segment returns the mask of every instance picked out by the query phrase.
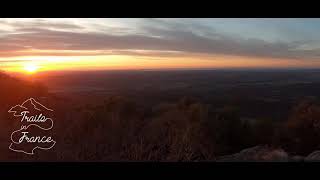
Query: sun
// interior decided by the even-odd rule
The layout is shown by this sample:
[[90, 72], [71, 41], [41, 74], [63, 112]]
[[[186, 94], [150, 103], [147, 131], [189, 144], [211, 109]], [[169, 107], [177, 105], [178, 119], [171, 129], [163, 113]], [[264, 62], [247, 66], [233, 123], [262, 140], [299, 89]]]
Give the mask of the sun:
[[33, 73], [38, 72], [36, 71], [40, 68], [35, 64], [27, 64], [24, 66], [24, 70], [29, 73]]

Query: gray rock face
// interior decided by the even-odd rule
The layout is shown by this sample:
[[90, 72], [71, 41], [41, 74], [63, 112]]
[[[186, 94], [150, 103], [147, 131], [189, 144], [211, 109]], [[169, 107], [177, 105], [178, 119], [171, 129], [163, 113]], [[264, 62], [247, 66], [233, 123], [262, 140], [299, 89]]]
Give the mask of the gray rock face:
[[320, 161], [320, 151], [315, 151], [313, 152], [307, 156], [304, 160], [307, 161]]
[[221, 157], [217, 158], [218, 163], [219, 162], [232, 162], [251, 161], [270, 161], [285, 162], [289, 161], [289, 157], [287, 153], [283, 150], [281, 149], [277, 149], [266, 146], [256, 146], [251, 148], [245, 149], [243, 150], [238, 153]]
[[296, 155], [294, 156], [289, 156], [283, 149], [275, 148], [270, 147], [266, 145], [262, 145], [264, 146], [257, 146], [245, 149], [235, 154], [218, 157], [216, 160], [218, 162], [257, 162], [261, 161], [280, 162], [310, 162], [315, 161], [320, 162], [320, 150], [315, 151], [305, 157]]
[[292, 162], [303, 162], [304, 161], [304, 157], [302, 156], [294, 156], [290, 157], [289, 161]]

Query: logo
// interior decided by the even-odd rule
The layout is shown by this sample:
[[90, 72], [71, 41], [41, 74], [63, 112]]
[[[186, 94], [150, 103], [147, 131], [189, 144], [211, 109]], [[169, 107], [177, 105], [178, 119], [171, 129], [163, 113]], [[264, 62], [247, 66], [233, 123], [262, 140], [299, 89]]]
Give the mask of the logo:
[[9, 149], [16, 152], [21, 152], [26, 154], [33, 155], [36, 149], [48, 150], [54, 147], [56, 142], [51, 135], [51, 131], [53, 127], [54, 123], [52, 117], [51, 119], [53, 110], [46, 107], [37, 101], [33, 98], [29, 98], [21, 104], [13, 106], [8, 112], [13, 114], [13, 120], [18, 123], [17, 129], [12, 132], [11, 137], [11, 143]]

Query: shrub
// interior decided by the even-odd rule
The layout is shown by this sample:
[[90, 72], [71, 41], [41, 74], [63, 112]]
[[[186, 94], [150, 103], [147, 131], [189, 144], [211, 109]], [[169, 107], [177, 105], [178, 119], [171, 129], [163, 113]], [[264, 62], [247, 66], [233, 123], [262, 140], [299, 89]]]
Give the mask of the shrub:
[[294, 107], [291, 115], [286, 123], [282, 127], [278, 132], [279, 141], [278, 144], [282, 144], [283, 147], [290, 152], [297, 154], [305, 155], [320, 147], [319, 146], [320, 144], [320, 106], [313, 101], [308, 100], [304, 100], [296, 106]]

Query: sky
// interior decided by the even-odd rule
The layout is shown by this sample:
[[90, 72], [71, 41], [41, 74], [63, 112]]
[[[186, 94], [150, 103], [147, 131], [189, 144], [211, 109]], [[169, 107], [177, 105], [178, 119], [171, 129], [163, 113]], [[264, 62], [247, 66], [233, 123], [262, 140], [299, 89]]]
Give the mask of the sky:
[[70, 19], [66, 18], [56, 19], [10, 19], [0, 18], [0, 69], [6, 71], [27, 71], [74, 70], [126, 69], [155, 69], [204, 68], [315, 68], [320, 67], [319, 57], [320, 53], [320, 19], [241, 19], [237, 18], [217, 19], [198, 18], [194, 19], [112, 19]]

